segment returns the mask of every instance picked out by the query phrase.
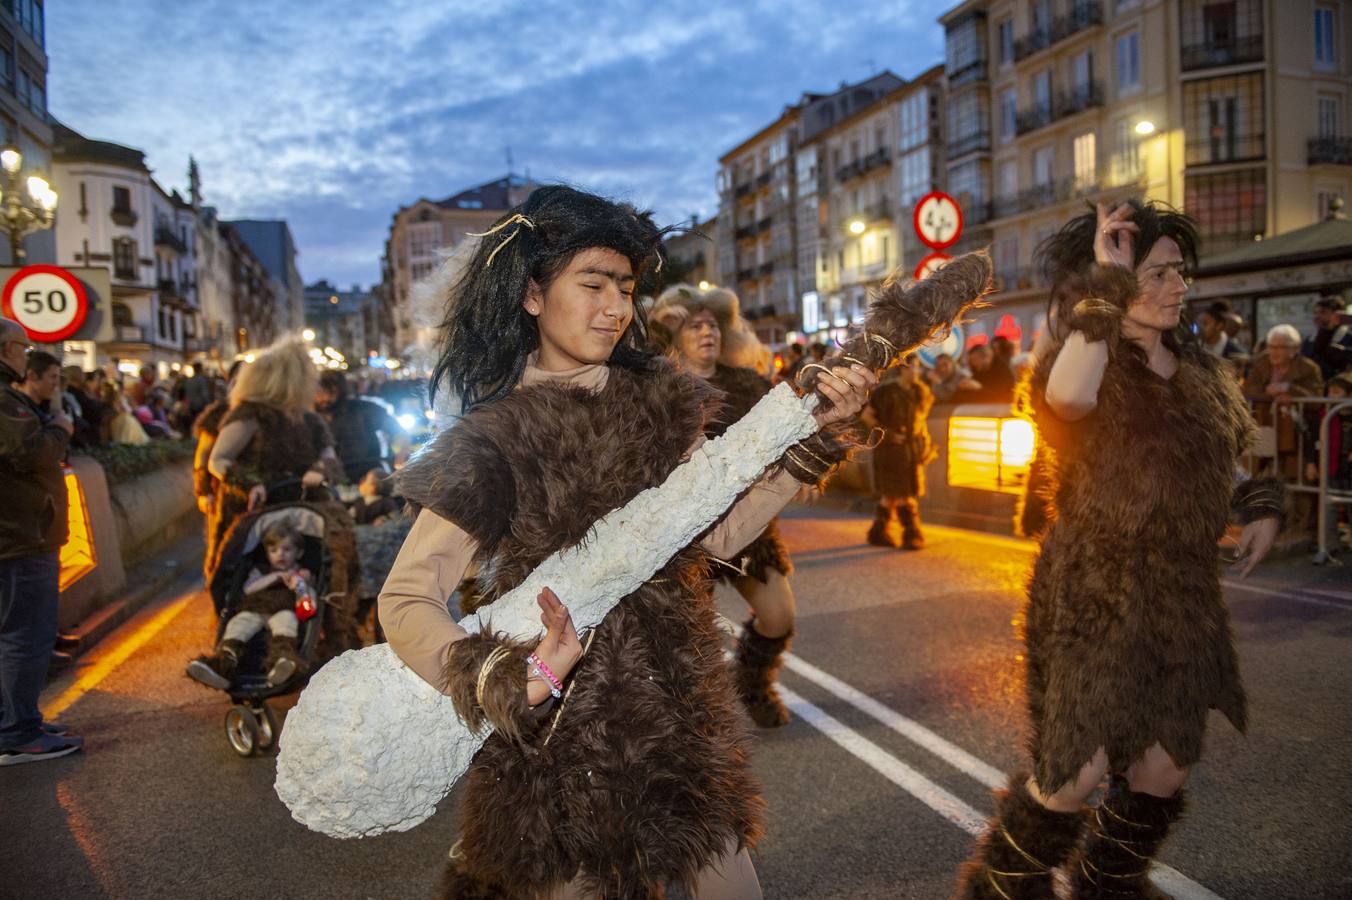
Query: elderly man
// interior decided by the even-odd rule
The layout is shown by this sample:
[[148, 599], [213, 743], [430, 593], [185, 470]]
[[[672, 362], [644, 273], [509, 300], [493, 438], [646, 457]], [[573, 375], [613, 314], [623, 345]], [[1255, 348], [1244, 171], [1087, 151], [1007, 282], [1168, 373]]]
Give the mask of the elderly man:
[[44, 723], [38, 704], [57, 633], [59, 590], [59, 550], [67, 536], [67, 499], [61, 463], [74, 427], [70, 418], [39, 403], [14, 384], [24, 379], [28, 339], [21, 326], [9, 320], [0, 318], [0, 376], [7, 384], [0, 392], [0, 482], [7, 486], [7, 507], [0, 519], [0, 767], [64, 756], [82, 749], [82, 740], [55, 723]]

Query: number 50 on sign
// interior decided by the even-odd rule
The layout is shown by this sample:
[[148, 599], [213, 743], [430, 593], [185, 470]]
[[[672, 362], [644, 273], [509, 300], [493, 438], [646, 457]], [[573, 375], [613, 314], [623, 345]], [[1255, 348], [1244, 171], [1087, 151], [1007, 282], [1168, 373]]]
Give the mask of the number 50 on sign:
[[79, 330], [88, 314], [88, 300], [83, 284], [63, 268], [51, 265], [31, 265], [18, 270], [6, 283], [3, 290], [3, 313], [24, 327], [31, 341], [49, 343], [64, 340]]

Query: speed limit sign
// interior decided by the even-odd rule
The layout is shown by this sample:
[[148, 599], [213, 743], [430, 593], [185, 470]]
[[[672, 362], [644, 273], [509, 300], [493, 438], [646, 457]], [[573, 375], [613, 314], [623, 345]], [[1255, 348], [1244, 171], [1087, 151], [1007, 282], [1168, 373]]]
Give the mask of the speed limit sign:
[[89, 303], [83, 284], [69, 272], [60, 267], [52, 265], [30, 265], [16, 271], [6, 283], [3, 290], [3, 311], [6, 317], [13, 319], [24, 327], [30, 340], [43, 343], [50, 343], [64, 340], [79, 330], [88, 315]]
[[921, 260], [913, 272], [914, 279], [918, 281], [927, 278], [952, 258], [948, 255], [940, 252], [936, 252], [928, 255]]
[[943, 192], [935, 191], [921, 198], [914, 209], [913, 218], [914, 228], [922, 243], [934, 250], [942, 250], [956, 243], [962, 233], [963, 219], [961, 208], [953, 197]]

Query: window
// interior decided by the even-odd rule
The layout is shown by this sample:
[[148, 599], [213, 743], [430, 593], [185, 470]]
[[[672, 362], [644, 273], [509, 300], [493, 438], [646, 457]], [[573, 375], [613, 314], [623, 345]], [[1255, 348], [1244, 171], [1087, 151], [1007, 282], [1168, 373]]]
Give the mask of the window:
[[1073, 141], [1073, 155], [1075, 183], [1077, 188], [1083, 190], [1092, 187], [1096, 181], [1096, 137], [1094, 132], [1088, 132], [1075, 137]]
[[1047, 145], [1034, 150], [1033, 161], [1033, 171], [1032, 184], [1040, 186], [1047, 186], [1052, 183], [1054, 170], [1054, 146]]
[[1325, 7], [1319, 7], [1314, 10], [1315, 54], [1315, 62], [1318, 66], [1330, 68], [1336, 66], [1336, 57], [1337, 43], [1335, 27], [1336, 12], [1333, 8]]
[[1016, 196], [1018, 192], [1017, 161], [1009, 160], [1001, 163], [999, 167], [998, 188], [998, 196], [1003, 199], [1010, 199]]
[[1127, 118], [1116, 122], [1114, 138], [1114, 151], [1111, 170], [1113, 184], [1124, 184], [1136, 180], [1141, 172], [1140, 150], [1141, 138], [1136, 132], [1133, 122]]
[[21, 106], [28, 107], [30, 104], [30, 97], [32, 82], [31, 77], [26, 70], [19, 68], [18, 74], [16, 94]]
[[984, 46], [981, 40], [979, 30], [984, 21], [976, 16], [970, 16], [960, 23], [950, 27], [946, 34], [946, 72], [951, 76], [984, 62], [985, 58]]
[[1202, 68], [1263, 60], [1263, 16], [1261, 0], [1183, 0], [1180, 7], [1180, 39], [1183, 71]]
[[15, 83], [15, 59], [11, 51], [12, 37], [6, 32], [0, 29], [0, 86], [13, 91]]
[[899, 111], [900, 123], [900, 132], [899, 151], [907, 151], [928, 142], [930, 138], [929, 120], [930, 116], [929, 92], [921, 90], [901, 102]]
[[1093, 79], [1093, 58], [1092, 51], [1086, 50], [1072, 58], [1072, 82], [1076, 93], [1087, 93], [1091, 86]]
[[949, 192], [962, 203], [970, 205], [969, 216], [978, 206], [982, 206], [986, 203], [988, 172], [982, 168], [981, 160], [972, 160], [949, 170]]
[[131, 203], [130, 192], [129, 188], [116, 186], [113, 189], [113, 210], [117, 212], [132, 212]]
[[1051, 31], [1051, 5], [1050, 0], [1034, 0], [1030, 8], [1031, 20], [1031, 31], [1038, 34], [1045, 34]]
[[128, 280], [136, 280], [137, 276], [136, 251], [136, 242], [130, 238], [121, 238], [113, 240], [113, 252], [114, 274], [117, 278]]
[[28, 90], [27, 103], [30, 109], [41, 116], [46, 113], [46, 105], [45, 88], [40, 79], [23, 72], [28, 82]]
[[1264, 234], [1266, 226], [1266, 189], [1264, 168], [1212, 174], [1185, 176], [1185, 208], [1197, 221], [1203, 241], [1215, 244], [1233, 244], [1251, 241], [1257, 236]]
[[1013, 289], [1017, 286], [1015, 282], [1018, 265], [1018, 240], [1017, 235], [999, 240], [995, 246], [995, 252], [994, 267], [997, 275], [1006, 280], [1005, 289]]
[[998, 62], [1002, 65], [1010, 65], [1014, 60], [1014, 24], [1012, 18], [1006, 18], [998, 24]]
[[1263, 75], [1259, 72], [1235, 77], [1187, 81], [1183, 85], [1184, 118], [1187, 140], [1185, 150], [1185, 165], [1198, 165], [1264, 158], [1265, 127], [1264, 122]]
[[1000, 105], [1000, 132], [1002, 140], [1012, 140], [1016, 133], [1017, 111], [1017, 89], [1009, 89], [1002, 94]]
[[906, 208], [932, 189], [931, 155], [929, 147], [923, 147], [904, 156], [899, 160], [900, 180], [899, 202]]
[[789, 138], [787, 133], [783, 133], [776, 138], [771, 144], [769, 150], [769, 163], [773, 165], [787, 159], [789, 151]]
[[409, 254], [411, 258], [435, 256], [437, 249], [440, 244], [441, 233], [440, 224], [436, 222], [427, 222], [410, 226], [409, 235], [410, 247]]
[[1139, 32], [1133, 31], [1117, 37], [1116, 45], [1117, 65], [1117, 88], [1119, 96], [1136, 91], [1141, 87], [1139, 49]]
[[1035, 107], [1039, 110], [1051, 111], [1052, 77], [1051, 69], [1046, 69], [1034, 76], [1032, 85], [1034, 102]]
[[1341, 189], [1334, 187], [1328, 187], [1316, 191], [1316, 221], [1323, 221], [1329, 217], [1331, 210], [1332, 202], [1335, 198], [1345, 202], [1345, 198]]
[[948, 153], [951, 158], [976, 150], [989, 148], [988, 97], [985, 91], [968, 90], [951, 99], [948, 105]]
[[1340, 137], [1339, 113], [1342, 99], [1336, 95], [1320, 94], [1317, 99], [1317, 137], [1325, 139]]

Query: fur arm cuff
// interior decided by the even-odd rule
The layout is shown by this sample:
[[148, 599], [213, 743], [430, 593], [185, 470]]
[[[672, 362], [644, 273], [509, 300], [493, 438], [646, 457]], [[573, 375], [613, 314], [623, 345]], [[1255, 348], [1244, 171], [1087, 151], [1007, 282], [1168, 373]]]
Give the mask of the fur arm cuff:
[[480, 731], [486, 721], [496, 730], [512, 740], [519, 740], [540, 721], [549, 704], [532, 709], [527, 702], [527, 658], [535, 646], [513, 641], [508, 636], [487, 631], [471, 634], [451, 645], [443, 672], [446, 691], [460, 717], [472, 731]]
[[1238, 515], [1241, 524], [1247, 525], [1264, 518], [1277, 518], [1284, 527], [1286, 490], [1282, 482], [1275, 478], [1252, 478], [1240, 484], [1233, 497], [1232, 508]]
[[1071, 331], [1081, 331], [1089, 342], [1113, 342], [1119, 334], [1123, 315], [1122, 309], [1110, 302], [1096, 298], [1088, 298], [1078, 302], [1067, 322]]
[[1066, 324], [1071, 330], [1079, 330], [1091, 341], [1112, 341], [1119, 335], [1122, 316], [1139, 294], [1139, 286], [1133, 272], [1122, 266], [1101, 266], [1094, 263], [1087, 272], [1082, 286], [1083, 298], [1075, 306]]
[[788, 448], [780, 463], [789, 474], [799, 481], [811, 486], [820, 486], [843, 464], [860, 444], [849, 425], [845, 424], [826, 428]]

